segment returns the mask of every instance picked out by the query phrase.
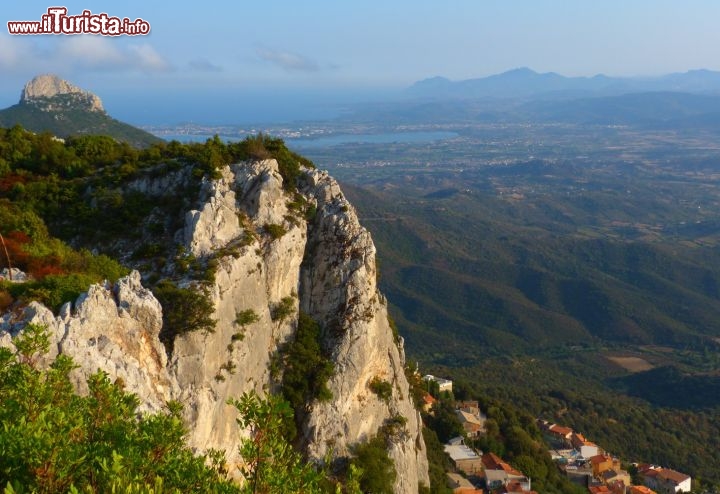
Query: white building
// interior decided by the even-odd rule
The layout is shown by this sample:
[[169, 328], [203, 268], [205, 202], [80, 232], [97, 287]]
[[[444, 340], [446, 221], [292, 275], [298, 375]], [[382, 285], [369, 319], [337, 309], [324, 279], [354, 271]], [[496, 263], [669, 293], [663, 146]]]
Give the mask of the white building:
[[658, 467], [652, 467], [640, 472], [643, 477], [645, 486], [650, 488], [661, 494], [673, 494], [683, 492], [690, 492], [692, 488], [692, 482], [690, 476], [671, 469], [666, 469]]
[[428, 381], [432, 381], [438, 383], [440, 393], [441, 392], [447, 391], [452, 393], [452, 381], [447, 379], [441, 378], [429, 374], [425, 376], [424, 375], [423, 380]]

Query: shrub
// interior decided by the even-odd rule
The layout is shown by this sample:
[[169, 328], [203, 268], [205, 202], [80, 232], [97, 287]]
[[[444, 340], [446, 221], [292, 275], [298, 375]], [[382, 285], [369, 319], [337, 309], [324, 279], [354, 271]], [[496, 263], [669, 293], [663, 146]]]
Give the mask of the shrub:
[[287, 230], [283, 226], [279, 224], [270, 224], [266, 223], [263, 227], [273, 240], [277, 240], [286, 234]]
[[397, 474], [394, 463], [388, 454], [384, 438], [380, 436], [376, 436], [365, 443], [359, 444], [353, 449], [354, 457], [350, 463], [363, 471], [363, 475], [360, 480], [360, 485], [363, 492], [367, 492], [375, 494], [393, 494], [393, 487]]
[[283, 321], [294, 312], [294, 297], [283, 297], [279, 303], [275, 304], [271, 308], [271, 319], [274, 321]]
[[0, 486], [7, 492], [76, 492], [91, 493], [114, 492], [192, 492], [239, 493], [239, 488], [219, 474], [221, 460], [216, 454], [211, 458], [213, 467], [207, 466], [208, 457], [196, 455], [182, 443], [186, 432], [181, 417], [181, 405], [169, 402], [166, 413], [138, 414], [138, 397], [124, 392], [121, 385], [112, 383], [106, 374], [100, 372], [88, 378], [88, 395], [80, 396], [74, 393], [69, 374], [75, 366], [69, 357], [60, 355], [46, 371], [33, 366], [33, 356], [48, 350], [48, 334], [42, 327], [28, 326], [14, 341], [19, 351], [17, 356], [6, 349], [0, 349], [0, 419], [4, 427], [0, 427]]
[[324, 473], [316, 470], [313, 465], [304, 461], [301, 454], [293, 449], [287, 436], [288, 426], [291, 426], [292, 410], [287, 402], [276, 396], [260, 398], [255, 392], [243, 394], [239, 399], [228, 401], [239, 411], [238, 426], [250, 431], [250, 437], [241, 441], [239, 451], [243, 459], [241, 472], [245, 480], [246, 492], [269, 493], [283, 492], [289, 494], [318, 494], [326, 491], [320, 487], [324, 480]]
[[376, 376], [370, 381], [369, 386], [370, 390], [374, 393], [381, 399], [387, 403], [388, 403], [392, 395], [392, 385], [390, 382], [383, 380]]
[[259, 321], [259, 317], [253, 309], [248, 309], [236, 313], [236, 318], [234, 322], [238, 325], [243, 327], [247, 325], [252, 324]]
[[188, 288], [177, 287], [174, 283], [168, 280], [163, 280], [156, 285], [153, 292], [160, 302], [163, 308], [163, 328], [161, 334], [161, 338], [167, 345], [171, 343], [177, 335], [195, 331], [214, 332], [216, 322], [212, 317], [214, 308], [207, 294]]
[[327, 386], [327, 382], [334, 372], [334, 368], [328, 353], [323, 350], [321, 343], [321, 330], [319, 324], [306, 314], [300, 311], [297, 329], [293, 340], [280, 350], [285, 365], [282, 383], [283, 394], [296, 411], [296, 417], [298, 421], [302, 418], [305, 407], [314, 399], [325, 401], [332, 398], [332, 394]]
[[65, 275], [49, 275], [44, 278], [45, 279], [9, 285], [7, 288], [14, 298], [19, 299], [25, 302], [38, 301], [54, 311], [57, 312], [64, 303], [69, 302], [74, 302], [80, 294], [87, 291], [90, 285], [98, 281], [96, 278], [85, 274], [74, 273]]

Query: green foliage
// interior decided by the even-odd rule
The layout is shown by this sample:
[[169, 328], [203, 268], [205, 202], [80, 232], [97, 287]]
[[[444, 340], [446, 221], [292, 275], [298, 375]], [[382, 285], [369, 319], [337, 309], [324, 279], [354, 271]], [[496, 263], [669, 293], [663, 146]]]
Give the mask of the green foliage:
[[273, 240], [277, 240], [286, 234], [287, 230], [283, 226], [279, 224], [269, 224], [267, 223], [263, 225], [264, 229]]
[[[0, 127], [18, 124], [33, 132], [40, 134], [46, 132], [64, 138], [76, 135], [97, 134], [107, 135], [119, 141], [128, 143], [133, 146], [146, 147], [161, 140], [149, 133], [127, 124], [118, 121], [101, 112], [91, 111], [80, 108], [74, 108], [67, 106], [68, 101], [63, 101], [65, 95], [58, 95], [52, 99], [64, 107], [61, 112], [45, 111], [33, 105], [17, 104], [0, 111]], [[58, 118], [60, 114], [63, 118]]]
[[300, 311], [297, 328], [293, 340], [283, 345], [279, 351], [283, 363], [282, 394], [288, 400], [295, 411], [295, 418], [298, 425], [304, 417], [308, 407], [314, 398], [324, 402], [332, 398], [332, 392], [327, 388], [327, 383], [334, 371], [330, 356], [322, 347], [320, 325], [306, 314]]
[[269, 137], [261, 133], [256, 136], [250, 136], [242, 141], [228, 145], [229, 152], [234, 159], [243, 160], [251, 159], [255, 160], [260, 159], [274, 158], [277, 160], [280, 174], [283, 179], [283, 189], [290, 191], [297, 189], [297, 182], [301, 172], [301, 166], [309, 168], [315, 168], [311, 161], [289, 150], [282, 139]]
[[301, 454], [294, 450], [283, 434], [292, 420], [293, 412], [289, 404], [277, 396], [269, 396], [262, 399], [255, 392], [244, 394], [238, 399], [228, 401], [239, 411], [238, 425], [243, 429], [250, 431], [250, 438], [242, 440], [239, 451], [244, 461], [240, 469], [246, 481], [242, 492], [253, 493], [320, 493], [324, 475], [316, 470], [311, 464], [304, 462]]
[[240, 326], [246, 326], [254, 323], [259, 321], [259, 317], [256, 312], [252, 309], [248, 309], [236, 313], [236, 318], [234, 322]]
[[24, 283], [6, 285], [6, 289], [11, 293], [14, 298], [25, 302], [38, 301], [57, 312], [64, 303], [69, 302], [74, 302], [80, 294], [87, 291], [89, 286], [94, 283], [99, 281], [96, 277], [84, 274], [70, 274], [66, 275], [49, 275], [38, 281], [31, 281]]
[[6, 348], [0, 350], [0, 424], [0, 484], [9, 492], [71, 492], [94, 493], [117, 492], [209, 492], [224, 493], [239, 492], [235, 486], [205, 464], [205, 456], [196, 456], [182, 443], [185, 433], [180, 416], [181, 406], [170, 403], [166, 413], [137, 416], [137, 397], [125, 393], [119, 385], [111, 383], [106, 374], [98, 373], [88, 379], [89, 394], [81, 397], [75, 394], [68, 375], [74, 367], [72, 359], [60, 355], [46, 371], [33, 367], [33, 356], [47, 350], [48, 338], [43, 328], [29, 326], [14, 341], [19, 351], [15, 357]]
[[427, 382], [423, 380], [419, 373], [413, 369], [407, 364], [404, 369], [405, 376], [409, 384], [410, 392], [415, 408], [419, 410], [425, 405], [424, 398], [426, 391]]
[[259, 317], [253, 309], [248, 309], [236, 313], [236, 317], [234, 322], [236, 325], [240, 326], [241, 330], [233, 334], [231, 338], [232, 342], [244, 340], [244, 335], [245, 327], [258, 321], [259, 321]]
[[172, 342], [176, 335], [194, 331], [202, 331], [208, 333], [214, 333], [216, 322], [212, 317], [214, 308], [206, 293], [189, 288], [183, 288], [179, 287], [169, 280], [162, 280], [154, 287], [153, 292], [160, 302], [163, 308], [163, 329], [161, 335], [161, 339], [168, 344]]
[[433, 406], [432, 414], [428, 415], [425, 420], [426, 424], [436, 433], [439, 440], [444, 444], [448, 442], [452, 438], [465, 435], [464, 430], [456, 414], [453, 400], [440, 398]]
[[293, 297], [283, 297], [279, 303], [273, 305], [270, 311], [272, 320], [281, 322], [294, 313], [295, 302]]
[[391, 317], [389, 313], [388, 312], [387, 321], [388, 319], [388, 324], [392, 332], [395, 343], [398, 344], [400, 340], [400, 336], [398, 328], [396, 323], [394, 319]]
[[359, 482], [363, 492], [377, 494], [393, 494], [393, 487], [397, 474], [394, 463], [389, 457], [384, 437], [376, 436], [365, 443], [360, 443], [353, 448], [353, 457], [351, 461], [352, 465], [362, 470], [363, 474]]
[[422, 431], [426, 449], [429, 466], [430, 488], [430, 493], [435, 494], [449, 494], [453, 491], [447, 487], [447, 479], [446, 472], [451, 471], [452, 467], [448, 455], [445, 453], [443, 445], [439, 440], [435, 432], [430, 427], [423, 427]]
[[376, 375], [368, 384], [369, 389], [374, 393], [381, 399], [387, 403], [388, 403], [392, 396], [392, 392], [393, 388], [391, 383], [382, 379]]

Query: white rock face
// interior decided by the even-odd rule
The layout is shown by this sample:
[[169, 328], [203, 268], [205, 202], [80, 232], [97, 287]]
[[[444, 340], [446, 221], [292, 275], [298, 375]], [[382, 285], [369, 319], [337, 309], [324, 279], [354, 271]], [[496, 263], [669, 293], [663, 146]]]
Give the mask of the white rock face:
[[133, 272], [112, 287], [93, 285], [86, 294], [80, 295], [73, 308], [67, 303], [56, 318], [49, 309], [36, 302], [29, 304], [18, 319], [9, 313], [0, 318], [0, 345], [9, 347], [11, 342], [3, 334], [15, 334], [28, 323], [40, 324], [48, 328], [51, 338], [51, 346], [48, 359], [53, 359], [60, 353], [71, 356], [79, 367], [70, 373], [75, 385], [80, 392], [87, 392], [86, 378], [100, 369], [107, 372], [112, 381], [120, 380], [124, 383], [126, 391], [137, 394], [141, 399], [140, 410], [145, 411], [159, 411], [176, 392], [175, 382], [167, 372], [167, 359], [165, 350], [158, 337], [162, 324], [162, 308], [150, 291], [141, 287], [139, 272]]
[[104, 112], [103, 106], [99, 97], [92, 93], [84, 90], [52, 74], [45, 74], [34, 78], [26, 84], [22, 92], [20, 103], [28, 103], [37, 102], [42, 99], [48, 99], [60, 95], [73, 95], [76, 101], [83, 102], [88, 109], [93, 111]]
[[[101, 367], [114, 379], [121, 378], [127, 389], [141, 398], [143, 410], [159, 410], [169, 398], [184, 404], [190, 445], [200, 451], [210, 448], [225, 449], [229, 464], [235, 464], [241, 434], [235, 421], [237, 413], [226, 401], [252, 389], [262, 393], [277, 386], [270, 376], [270, 360], [281, 344], [291, 338], [297, 324], [297, 313], [283, 321], [272, 321], [272, 307], [286, 297], [323, 326], [325, 347], [331, 351], [335, 372], [328, 385], [333, 395], [331, 401], [311, 403], [306, 429], [301, 432], [309, 456], [321, 462], [330, 446], [335, 456], [347, 456], [352, 445], [374, 436], [389, 419], [403, 417], [406, 424], [395, 434], [389, 451], [398, 471], [395, 493], [418, 493], [419, 482], [429, 486], [425, 449], [418, 412], [413, 407], [404, 370], [404, 356], [401, 341], [396, 342], [388, 323], [386, 302], [376, 287], [375, 248], [368, 232], [360, 226], [354, 211], [333, 179], [323, 172], [307, 171], [301, 191], [309, 202], [317, 205], [317, 215], [309, 224], [286, 206], [294, 198], [284, 191], [275, 160], [233, 165], [222, 170], [220, 179], [204, 183], [198, 208], [186, 214], [185, 228], [175, 237], [184, 241], [186, 250], [199, 258], [214, 257], [218, 264], [214, 283], [208, 288], [218, 326], [212, 334], [192, 333], [177, 336], [169, 360], [158, 338], [162, 322], [162, 308], [150, 292], [142, 287], [137, 271], [111, 287], [94, 286], [71, 307], [67, 304], [56, 317], [40, 304], [31, 304], [20, 317], [7, 314], [0, 319], [0, 345], [12, 346], [11, 338], [28, 320], [47, 325], [53, 336], [52, 358], [60, 351], [73, 357], [82, 367], [76, 372], [76, 386], [83, 392], [85, 377]], [[392, 397], [385, 403], [367, 387], [374, 377], [392, 383]], [[252, 310], [259, 320], [242, 328], [234, 321], [239, 312]], [[286, 233], [275, 239], [266, 231], [265, 225], [280, 225]], [[173, 185], [136, 184], [136, 188], [149, 191]]]
[[[404, 371], [404, 354], [400, 341], [395, 342], [388, 320], [386, 301], [378, 291], [376, 285], [375, 247], [368, 232], [360, 226], [353, 208], [343, 196], [337, 183], [325, 173], [313, 171], [309, 173], [307, 194], [317, 200], [318, 214], [309, 240], [311, 260], [303, 272], [301, 294], [301, 307], [327, 329], [326, 337], [333, 350], [336, 371], [329, 384], [334, 397], [328, 402], [314, 402], [306, 431], [310, 456], [322, 459], [330, 447], [338, 455], [347, 455], [352, 444], [370, 438], [392, 418], [402, 417], [407, 423], [394, 438], [390, 452], [398, 474], [394, 492], [417, 492], [419, 483], [429, 486], [428, 467], [419, 414], [413, 405]], [[373, 378], [392, 383], [392, 397], [386, 403], [370, 390], [369, 385]]]

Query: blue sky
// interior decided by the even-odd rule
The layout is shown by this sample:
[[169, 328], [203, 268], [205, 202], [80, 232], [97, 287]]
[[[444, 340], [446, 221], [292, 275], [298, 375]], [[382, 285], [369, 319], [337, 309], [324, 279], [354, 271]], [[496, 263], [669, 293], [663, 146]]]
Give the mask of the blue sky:
[[[720, 70], [717, 48], [720, 44], [720, 2], [713, 0], [668, 1], [664, 0], [446, 0], [365, 0], [361, 2], [334, 0], [223, 2], [214, 1], [165, 3], [131, 0], [122, 2], [96, 1], [48, 3], [28, 0], [3, 3], [0, 41], [0, 107], [15, 103], [23, 83], [38, 73], [52, 72], [94, 91], [109, 102], [120, 101], [123, 94], [132, 96], [151, 112], [154, 100], [169, 105], [172, 98], [209, 98], [240, 91], [247, 95], [304, 93], [308, 98], [355, 93], [369, 97], [381, 90], [403, 88], [420, 79], [440, 75], [455, 79], [480, 77], [523, 66], [542, 72], [553, 71], [566, 75], [656, 75], [698, 68]], [[112, 38], [96, 36], [9, 36], [5, 24], [9, 20], [39, 20], [49, 6], [66, 5], [70, 14], [80, 14], [84, 9], [132, 19], [143, 17], [153, 28], [149, 36]], [[114, 103], [120, 112], [134, 106]]]

